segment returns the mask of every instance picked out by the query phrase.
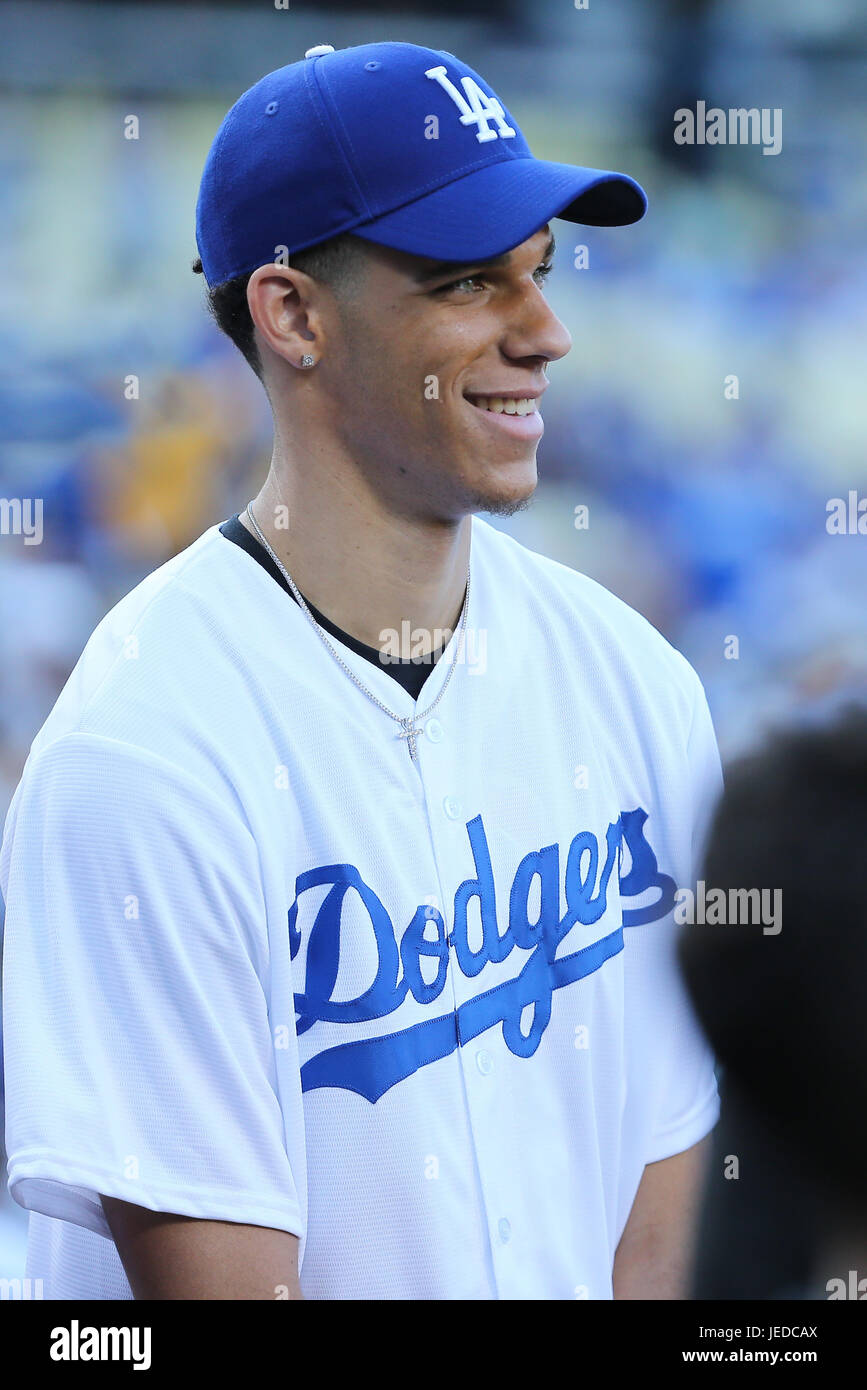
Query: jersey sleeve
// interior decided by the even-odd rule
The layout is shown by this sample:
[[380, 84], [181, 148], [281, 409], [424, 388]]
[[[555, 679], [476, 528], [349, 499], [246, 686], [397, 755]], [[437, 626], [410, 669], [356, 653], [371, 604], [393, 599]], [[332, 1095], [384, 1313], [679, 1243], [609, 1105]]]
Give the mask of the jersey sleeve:
[[301, 1235], [301, 1214], [276, 1087], [273, 1043], [265, 988], [268, 966], [265, 906], [256, 846], [240, 815], [195, 778], [150, 752], [79, 731], [62, 737], [28, 763], [8, 818], [0, 865], [0, 885], [6, 906], [3, 990], [9, 1187], [20, 1205], [111, 1237], [98, 1196], [101, 1192], [153, 1210], [273, 1227]]
[[[702, 1033], [682, 980], [676, 954], [678, 928], [673, 913], [660, 922], [627, 929], [627, 1011], [633, 1048], [634, 1075], [640, 1078], [635, 1105], [644, 1111], [640, 1128], [646, 1136], [643, 1164], [652, 1163], [688, 1149], [711, 1131], [720, 1115], [714, 1056]], [[666, 789], [669, 795], [680, 798], [677, 814], [683, 848], [679, 863], [686, 871], [676, 888], [693, 887], [698, 875], [710, 818], [723, 784], [720, 759], [707, 700], [699, 678], [692, 672], [696, 698], [687, 743], [687, 775]]]

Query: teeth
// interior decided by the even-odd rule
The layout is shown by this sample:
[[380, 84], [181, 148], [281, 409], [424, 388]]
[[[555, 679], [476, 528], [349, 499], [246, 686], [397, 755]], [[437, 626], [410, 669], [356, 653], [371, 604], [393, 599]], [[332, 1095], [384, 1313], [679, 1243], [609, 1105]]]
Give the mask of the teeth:
[[475, 398], [473, 402], [478, 408], [494, 413], [503, 413], [520, 416], [527, 416], [536, 410], [536, 398], [517, 398], [483, 397], [479, 396]]

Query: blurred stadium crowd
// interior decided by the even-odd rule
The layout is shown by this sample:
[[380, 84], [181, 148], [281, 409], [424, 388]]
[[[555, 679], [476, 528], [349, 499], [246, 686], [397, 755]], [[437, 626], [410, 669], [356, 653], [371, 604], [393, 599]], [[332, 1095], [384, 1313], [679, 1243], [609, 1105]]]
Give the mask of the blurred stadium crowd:
[[[132, 584], [254, 495], [269, 464], [270, 418], [261, 386], [204, 313], [201, 278], [191, 274], [195, 194], [205, 152], [228, 105], [266, 70], [301, 57], [307, 45], [399, 38], [459, 52], [503, 95], [540, 156], [628, 171], [649, 191], [649, 213], [637, 227], [609, 231], [554, 224], [560, 248], [549, 294], [575, 340], [571, 355], [551, 368], [538, 493], [531, 509], [501, 524], [530, 546], [597, 578], [644, 613], [694, 663], [706, 686], [724, 757], [742, 750], [765, 724], [864, 690], [867, 667], [867, 536], [827, 534], [826, 505], [856, 488], [865, 497], [863, 349], [867, 303], [863, 103], [867, 17], [849, 0], [763, 4], [628, 0], [584, 11], [527, 0], [526, 4], [462, 6], [461, 16], [387, 7], [377, 19], [342, 6], [277, 14], [218, 6], [6, 5], [0, 18], [0, 203], [9, 230], [0, 275], [7, 310], [0, 328], [0, 498], [42, 498], [45, 536], [40, 546], [0, 534], [0, 817], [14, 789], [30, 744], [97, 621]], [[781, 108], [783, 151], [765, 157], [760, 147], [675, 147], [672, 136], [674, 110], [702, 98], [719, 105]], [[138, 140], [123, 138], [129, 114], [139, 116]], [[576, 506], [589, 507], [589, 527], [576, 529]], [[578, 244], [588, 247], [588, 268], [574, 266]], [[738, 377], [737, 398], [725, 397], [730, 376]]]

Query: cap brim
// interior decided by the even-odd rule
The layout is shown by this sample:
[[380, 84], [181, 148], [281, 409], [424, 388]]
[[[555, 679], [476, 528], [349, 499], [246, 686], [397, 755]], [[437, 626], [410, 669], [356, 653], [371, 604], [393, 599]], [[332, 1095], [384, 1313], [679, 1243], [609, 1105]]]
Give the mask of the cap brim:
[[648, 202], [642, 188], [627, 175], [527, 158], [517, 158], [486, 165], [387, 214], [351, 229], [355, 236], [411, 254], [466, 263], [500, 255], [525, 241], [554, 216], [574, 223], [597, 226], [629, 225], [641, 219]]

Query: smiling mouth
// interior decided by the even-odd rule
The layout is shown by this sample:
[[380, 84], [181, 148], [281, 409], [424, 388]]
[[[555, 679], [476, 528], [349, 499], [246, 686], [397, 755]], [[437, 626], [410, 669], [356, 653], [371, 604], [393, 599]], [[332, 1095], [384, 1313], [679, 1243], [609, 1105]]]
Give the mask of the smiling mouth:
[[472, 405], [481, 410], [490, 413], [517, 416], [526, 416], [535, 413], [537, 406], [537, 397], [526, 397], [472, 396], [468, 395], [464, 398]]

